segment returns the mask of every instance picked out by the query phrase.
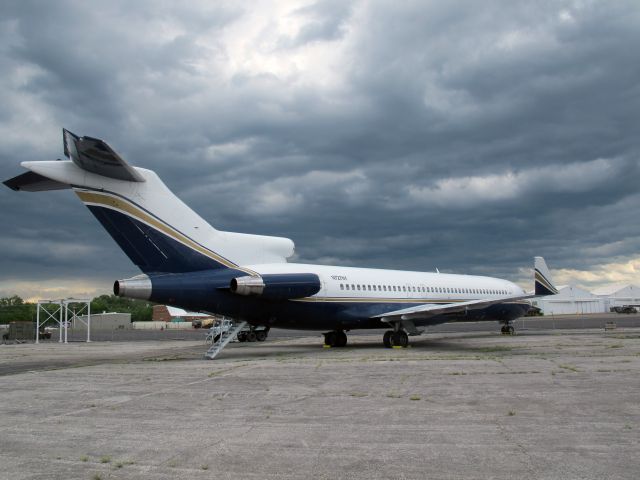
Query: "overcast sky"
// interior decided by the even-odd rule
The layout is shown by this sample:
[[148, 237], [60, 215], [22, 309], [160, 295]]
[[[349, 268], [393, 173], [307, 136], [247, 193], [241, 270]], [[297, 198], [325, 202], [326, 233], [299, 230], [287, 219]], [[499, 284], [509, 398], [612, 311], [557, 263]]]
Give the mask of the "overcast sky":
[[[104, 139], [130, 163], [157, 171], [171, 189], [218, 229], [285, 236], [295, 241], [297, 262], [484, 274], [508, 278], [530, 288], [530, 268], [534, 254], [545, 256], [558, 283], [575, 282], [589, 288], [613, 282], [640, 282], [640, 61], [640, 5], [637, 1], [353, 2], [341, 1], [225, 2], [63, 1], [1, 1], [0, 5], [0, 179], [23, 173], [19, 161], [62, 158], [61, 128]], [[29, 298], [108, 294], [114, 279], [132, 276], [138, 271], [71, 192], [19, 193], [0, 188], [0, 297], [16, 293]]]

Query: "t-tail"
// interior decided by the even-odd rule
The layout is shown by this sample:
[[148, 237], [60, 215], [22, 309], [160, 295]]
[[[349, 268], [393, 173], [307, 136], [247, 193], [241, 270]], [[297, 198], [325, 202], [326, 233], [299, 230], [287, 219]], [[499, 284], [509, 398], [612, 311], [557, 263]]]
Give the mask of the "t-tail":
[[268, 263], [282, 263], [293, 254], [294, 245], [291, 240], [279, 237], [262, 236], [220, 231], [214, 228], [172, 193], [153, 171], [131, 166], [103, 141], [95, 138], [78, 136], [63, 129], [64, 154], [69, 160], [23, 162], [21, 165], [30, 171], [4, 182], [9, 187], [15, 190], [36, 191], [71, 189], [89, 209], [132, 261], [145, 273], [178, 273], [231, 268], [245, 271], [250, 276], [253, 272], [241, 266]]
[[558, 293], [557, 289], [554, 285], [547, 265], [543, 257], [536, 256], [534, 260], [534, 272], [535, 294], [537, 296], [541, 296], [554, 295]]

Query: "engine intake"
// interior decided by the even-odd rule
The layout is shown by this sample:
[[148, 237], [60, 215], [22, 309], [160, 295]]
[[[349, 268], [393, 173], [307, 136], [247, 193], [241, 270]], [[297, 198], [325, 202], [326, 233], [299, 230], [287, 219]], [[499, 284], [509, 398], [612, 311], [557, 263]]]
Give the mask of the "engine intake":
[[274, 300], [293, 299], [307, 297], [320, 292], [321, 284], [319, 277], [315, 274], [308, 274], [267, 274], [260, 276], [246, 276], [234, 278], [230, 281], [230, 290], [234, 293], [247, 296], [252, 295]]

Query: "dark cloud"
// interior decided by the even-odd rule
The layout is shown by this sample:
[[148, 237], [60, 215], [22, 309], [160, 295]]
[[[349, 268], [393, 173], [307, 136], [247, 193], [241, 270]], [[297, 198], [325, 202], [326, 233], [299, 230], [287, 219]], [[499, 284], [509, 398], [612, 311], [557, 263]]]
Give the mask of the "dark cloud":
[[[640, 10], [634, 2], [599, 3], [421, 2], [256, 3], [251, 9], [208, 2], [178, 7], [172, 2], [55, 2], [5, 2], [0, 8], [0, 101], [0, 172], [5, 179], [20, 172], [19, 161], [61, 157], [60, 127], [103, 138], [132, 163], [156, 170], [171, 188], [219, 229], [290, 236], [297, 244], [297, 261], [491, 274], [517, 279], [533, 255], [544, 254], [554, 267], [589, 270], [594, 266], [637, 257], [640, 229], [629, 214], [638, 209], [640, 69], [633, 46], [640, 44]], [[21, 194], [0, 190], [4, 227], [0, 240], [5, 255], [0, 268], [6, 279], [34, 281], [63, 277], [104, 282], [133, 273], [130, 263], [69, 192]]]

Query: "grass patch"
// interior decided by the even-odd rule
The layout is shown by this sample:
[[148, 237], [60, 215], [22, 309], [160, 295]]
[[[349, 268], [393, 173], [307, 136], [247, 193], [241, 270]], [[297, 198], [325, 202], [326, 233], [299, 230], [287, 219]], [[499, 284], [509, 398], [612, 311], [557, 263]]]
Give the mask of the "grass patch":
[[87, 462], [89, 459], [87, 455], [84, 455], [80, 457], [80, 461], [85, 462]]
[[395, 392], [391, 392], [387, 394], [386, 397], [391, 398], [400, 398], [403, 396], [400, 394]]
[[97, 473], [92, 476], [92, 480], [102, 480], [102, 476], [99, 474]]
[[450, 372], [446, 374], [448, 375], [468, 375], [464, 372], [460, 371], [454, 371], [456, 372]]
[[509, 410], [508, 415], [509, 416], [515, 416], [516, 414], [517, 413], [513, 410]]
[[178, 463], [177, 460], [173, 459], [169, 461], [168, 460], [167, 465], [172, 468], [177, 467]]
[[421, 400], [421, 397], [419, 395], [415, 395], [415, 394], [408, 397], [413, 401], [417, 401]]
[[484, 353], [501, 352], [507, 352], [512, 350], [512, 347], [508, 346], [496, 345], [498, 346], [484, 347], [477, 349], [479, 351]]
[[360, 398], [368, 396], [368, 394], [363, 392], [353, 392], [349, 394], [350, 396]]
[[102, 456], [99, 461], [104, 464], [109, 463], [110, 463], [112, 459], [111, 456]]
[[624, 346], [621, 344], [613, 344], [615, 345], [611, 345], [607, 346], [607, 348], [612, 349], [622, 348]]
[[574, 372], [580, 372], [580, 370], [576, 367], [572, 365], [566, 364], [561, 364], [557, 366], [565, 370], [568, 370]]
[[208, 470], [209, 468], [209, 466], [205, 464], [206, 465], [202, 465], [199, 467], [203, 470]]

